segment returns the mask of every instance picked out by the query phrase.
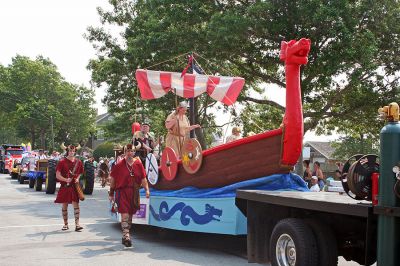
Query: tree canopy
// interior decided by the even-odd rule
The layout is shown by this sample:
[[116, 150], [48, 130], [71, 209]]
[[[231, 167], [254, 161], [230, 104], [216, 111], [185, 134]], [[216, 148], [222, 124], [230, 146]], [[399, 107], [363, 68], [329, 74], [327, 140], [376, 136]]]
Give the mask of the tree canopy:
[[[302, 68], [301, 80], [305, 125], [305, 131], [315, 130], [319, 133], [330, 133], [333, 129], [345, 133], [361, 130], [365, 134], [378, 134], [381, 123], [376, 118], [377, 107], [400, 99], [399, 86], [400, 50], [400, 2], [393, 0], [374, 1], [370, 0], [339, 0], [335, 1], [309, 0], [223, 1], [145, 0], [129, 1], [110, 1], [112, 10], [98, 9], [103, 26], [98, 28], [89, 27], [86, 37], [97, 48], [98, 56], [89, 63], [95, 85], [107, 85], [107, 95], [104, 100], [111, 112], [125, 111], [135, 114], [134, 104], [139, 101], [134, 74], [136, 68], [149, 68], [153, 65], [162, 62], [157, 68], [172, 71], [181, 71], [186, 64], [185, 59], [178, 56], [193, 51], [199, 55], [197, 59], [207, 73], [242, 76], [246, 79], [246, 85], [238, 100], [244, 105], [272, 114], [274, 126], [280, 123], [284, 108], [263, 95], [263, 86], [275, 85], [285, 88], [285, 78], [282, 65], [279, 61], [280, 41], [305, 37], [313, 40], [308, 65]], [[264, 121], [265, 112], [246, 112], [246, 117], [239, 117], [247, 132], [255, 129], [252, 121], [262, 124], [262, 128], [266, 129], [271, 120]], [[174, 106], [174, 98], [169, 95], [160, 100], [141, 102], [142, 107], [150, 112], [156, 109], [165, 111]], [[205, 110], [214, 104], [207, 96], [201, 96], [196, 120], [211, 124], [214, 117], [209, 117]], [[112, 25], [120, 28], [121, 35], [117, 36], [107, 29]], [[260, 107], [261, 103], [270, 107]]]
[[53, 122], [53, 132], [56, 143], [66, 142], [67, 143], [76, 143], [81, 141], [87, 137], [94, 126], [95, 111], [92, 107], [94, 100], [94, 94], [93, 90], [66, 82], [58, 71], [56, 66], [49, 60], [40, 56], [33, 60], [26, 57], [18, 55], [12, 59], [12, 63], [7, 67], [0, 66], [1, 81], [0, 84], [0, 97], [6, 101], [0, 106], [1, 114], [8, 118], [1, 123], [2, 128], [15, 132], [16, 136], [23, 141], [30, 141], [33, 148], [49, 148], [52, 143], [51, 127]]

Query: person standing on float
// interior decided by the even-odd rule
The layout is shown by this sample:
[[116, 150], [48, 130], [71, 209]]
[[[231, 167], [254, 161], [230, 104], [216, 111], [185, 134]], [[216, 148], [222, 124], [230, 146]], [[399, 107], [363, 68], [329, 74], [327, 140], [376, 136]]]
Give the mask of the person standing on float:
[[74, 183], [79, 183], [79, 177], [84, 171], [82, 162], [77, 158], [75, 157], [76, 149], [77, 151], [81, 146], [75, 147], [74, 145], [70, 145], [66, 147], [64, 145], [60, 146], [66, 151], [66, 157], [60, 160], [56, 168], [56, 178], [60, 181], [61, 185], [56, 198], [55, 203], [62, 203], [62, 216], [64, 221], [64, 225], [61, 229], [64, 231], [69, 229], [68, 224], [68, 204], [72, 204], [74, 208], [75, 226], [75, 231], [80, 231], [84, 228], [79, 224], [80, 209], [79, 204], [79, 198], [77, 192], [75, 188]]
[[132, 217], [140, 209], [140, 199], [139, 190], [142, 185], [146, 192], [146, 198], [149, 198], [150, 194], [146, 176], [145, 170], [139, 158], [134, 156], [136, 150], [140, 148], [141, 144], [139, 143], [136, 147], [131, 144], [127, 144], [124, 149], [125, 158], [120, 161], [113, 167], [111, 172], [109, 200], [116, 203], [118, 208], [118, 211], [121, 215], [122, 244], [128, 247], [132, 246], [130, 234], [130, 230], [132, 223]]
[[181, 157], [181, 150], [184, 142], [192, 129], [200, 128], [200, 125], [196, 124], [191, 126], [189, 120], [186, 115], [186, 110], [187, 112], [188, 105], [186, 101], [181, 101], [178, 106], [176, 110], [168, 116], [165, 122], [165, 126], [168, 130], [168, 133], [166, 137], [166, 147], [172, 148], [176, 153], [179, 158]]

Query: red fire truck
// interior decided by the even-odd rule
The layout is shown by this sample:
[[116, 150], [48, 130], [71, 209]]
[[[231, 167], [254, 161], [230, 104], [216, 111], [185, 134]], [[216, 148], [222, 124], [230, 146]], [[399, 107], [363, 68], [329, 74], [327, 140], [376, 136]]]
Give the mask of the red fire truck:
[[21, 145], [6, 144], [2, 144], [0, 147], [0, 172], [3, 173], [10, 173], [15, 163], [19, 163], [22, 160], [23, 148]]

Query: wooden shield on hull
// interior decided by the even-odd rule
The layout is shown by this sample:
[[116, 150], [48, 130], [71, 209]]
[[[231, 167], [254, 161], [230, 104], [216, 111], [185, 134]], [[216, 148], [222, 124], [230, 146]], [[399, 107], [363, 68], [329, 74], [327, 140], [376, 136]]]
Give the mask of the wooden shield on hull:
[[218, 151], [210, 152], [207, 150], [203, 152], [203, 159], [202, 166], [196, 174], [192, 175], [185, 172], [181, 163], [177, 164], [179, 173], [173, 182], [166, 180], [163, 169], [159, 181], [153, 188], [163, 190], [174, 190], [189, 186], [193, 186], [199, 188], [205, 188], [220, 187], [246, 180], [281, 173], [289, 173], [291, 169], [290, 167], [281, 166], [280, 161], [282, 142], [282, 129], [279, 129], [253, 136], [241, 141], [236, 141], [236, 143], [230, 143], [219, 146], [222, 148], [217, 147]]
[[163, 151], [163, 153], [161, 159], [161, 171], [162, 169], [164, 179], [168, 181], [175, 179], [177, 172], [178, 168], [177, 157], [175, 152], [172, 148], [168, 147], [166, 147]]
[[190, 174], [195, 174], [200, 168], [202, 164], [202, 149], [200, 143], [195, 139], [188, 139], [183, 143], [182, 152], [182, 165], [186, 172]]

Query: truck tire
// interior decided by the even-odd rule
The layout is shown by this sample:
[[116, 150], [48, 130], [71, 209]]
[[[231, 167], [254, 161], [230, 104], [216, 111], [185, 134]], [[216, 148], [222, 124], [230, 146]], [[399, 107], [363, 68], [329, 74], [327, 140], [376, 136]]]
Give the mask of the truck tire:
[[2, 162], [1, 160], [0, 165], [0, 173], [5, 174], [6, 174], [6, 166], [3, 160]]
[[35, 181], [36, 180], [31, 177], [29, 177], [29, 188], [34, 188]]
[[42, 191], [43, 177], [39, 176], [37, 176], [35, 180], [34, 187], [35, 190], [38, 191]]
[[303, 220], [294, 218], [288, 218], [282, 220], [277, 223], [272, 232], [270, 240], [270, 250], [271, 266], [286, 266], [293, 265], [292, 263], [297, 266], [317, 266], [318, 264], [317, 250], [316, 241], [311, 229]]
[[20, 184], [24, 184], [25, 179], [23, 175], [22, 177], [21, 173], [18, 177], [18, 180]]
[[326, 225], [316, 220], [312, 219], [306, 219], [306, 223], [310, 226], [316, 240], [317, 247], [318, 253], [318, 265], [332, 266], [336, 266], [338, 263], [338, 251], [336, 238], [332, 230]]
[[49, 160], [48, 165], [48, 169], [46, 181], [45, 186], [46, 194], [54, 194], [56, 189], [56, 171], [57, 161], [55, 160]]
[[85, 172], [84, 177], [85, 177], [81, 185], [82, 185], [82, 189], [84, 194], [88, 195], [92, 195], [94, 187], [94, 167], [92, 163], [88, 161], [86, 161], [84, 166], [84, 170]]

